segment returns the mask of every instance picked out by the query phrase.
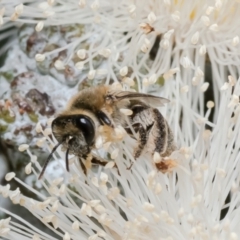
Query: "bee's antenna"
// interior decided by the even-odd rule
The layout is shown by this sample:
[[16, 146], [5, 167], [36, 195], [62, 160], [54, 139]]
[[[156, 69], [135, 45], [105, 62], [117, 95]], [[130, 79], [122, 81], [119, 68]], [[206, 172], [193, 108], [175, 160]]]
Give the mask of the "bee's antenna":
[[67, 148], [65, 157], [66, 163], [66, 168], [69, 173], [69, 161], [68, 156], [69, 152], [69, 148]]
[[63, 142], [64, 141], [60, 142], [56, 145], [55, 145], [47, 159], [44, 164], [41, 172], [38, 178], [39, 181], [42, 177], [44, 173], [49, 162], [53, 155], [53, 154], [56, 150]]

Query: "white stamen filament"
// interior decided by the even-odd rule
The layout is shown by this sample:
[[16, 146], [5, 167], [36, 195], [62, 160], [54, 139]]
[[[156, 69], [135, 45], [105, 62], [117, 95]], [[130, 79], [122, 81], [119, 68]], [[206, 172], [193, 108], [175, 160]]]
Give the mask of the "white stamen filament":
[[[7, 38], [9, 27], [17, 27], [19, 31], [17, 41], [11, 39], [8, 47], [11, 61], [7, 57], [1, 72], [11, 69], [14, 61], [14, 77], [18, 70], [34, 69], [36, 76], [49, 75], [57, 84], [50, 88], [51, 83], [31, 87], [43, 92], [51, 91], [50, 97], [54, 106], [65, 107], [66, 98], [61, 99], [62, 95], [69, 97], [85, 86], [102, 84], [111, 85], [111, 89], [117, 92], [122, 90], [148, 93], [169, 99], [171, 102], [162, 107], [150, 99], [142, 100], [145, 104], [159, 110], [172, 130], [177, 147], [176, 151], [166, 155], [155, 148], [155, 141], [164, 145], [166, 141], [156, 140], [159, 128], [155, 118], [152, 130], [147, 133], [147, 139], [152, 136], [138, 158], [134, 158], [134, 151], [139, 142], [140, 133], [131, 127], [125, 130], [121, 124], [135, 117], [134, 111], [129, 109], [128, 102], [120, 101], [119, 110], [124, 119], [115, 123], [111, 126], [103, 126], [106, 132], [97, 132], [93, 144], [92, 155], [82, 162], [87, 167], [87, 175], [84, 174], [77, 157], [69, 156], [70, 172], [65, 174], [65, 148], [57, 149], [41, 180], [36, 180], [41, 168], [37, 158], [32, 152], [32, 146], [36, 144], [38, 148], [46, 148], [47, 154], [57, 142], [52, 136], [51, 123], [53, 119], [47, 121], [45, 116], [37, 113], [39, 121], [36, 125], [36, 131], [40, 137], [32, 141], [25, 139], [28, 144], [19, 144], [19, 150], [29, 155], [29, 160], [25, 168], [26, 181], [21, 181], [13, 172], [6, 175], [7, 186], [0, 186], [0, 194], [14, 203], [26, 208], [56, 234], [56, 239], [136, 239], [142, 240], [151, 239], [179, 240], [192, 239], [238, 239], [240, 235], [239, 188], [240, 184], [239, 171], [240, 96], [239, 64], [240, 60], [239, 39], [239, 1], [204, 1], [200, 4], [195, 1], [115, 1], [108, 2], [100, 0], [58, 1], [50, 0], [39, 3], [23, 0], [2, 0], [3, 7], [0, 11], [1, 39]], [[27, 221], [1, 207], [1, 212], [8, 214], [13, 218], [0, 222], [0, 236], [10, 240], [25, 239], [55, 239]], [[2, 136], [8, 139], [23, 139], [14, 135], [14, 128], [29, 118], [26, 112], [20, 114], [14, 104], [6, 108], [10, 116], [17, 119]], [[13, 180], [37, 196], [32, 199], [18, 189], [11, 190]], [[106, 161], [99, 166], [95, 164], [91, 167], [91, 156]], [[148, 129], [153, 117], [150, 112], [144, 119], [147, 123], [143, 130]], [[160, 166], [167, 167], [175, 164], [173, 168], [165, 173], [156, 167]], [[41, 190], [31, 185], [28, 179], [36, 179], [35, 185], [42, 184]], [[33, 35], [26, 31], [24, 37], [19, 37], [26, 26]], [[55, 170], [51, 163], [60, 165], [61, 173]], [[0, 111], [6, 104], [4, 95], [4, 99], [0, 103]], [[0, 84], [5, 81], [1, 73]], [[132, 135], [125, 133], [130, 128]], [[73, 71], [67, 71], [67, 66], [71, 67]], [[225, 204], [228, 194], [230, 199]], [[24, 52], [24, 47], [29, 49]]]

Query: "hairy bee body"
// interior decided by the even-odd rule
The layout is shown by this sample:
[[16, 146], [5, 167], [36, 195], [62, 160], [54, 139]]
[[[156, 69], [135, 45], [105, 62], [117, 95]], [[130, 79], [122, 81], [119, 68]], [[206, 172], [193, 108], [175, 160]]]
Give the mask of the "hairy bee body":
[[[120, 125], [133, 137], [134, 134], [131, 129], [138, 134], [138, 143], [134, 152], [135, 159], [139, 158], [145, 148], [152, 154], [157, 151], [163, 157], [168, 155], [175, 150], [175, 146], [172, 133], [168, 123], [156, 107], [162, 105], [169, 100], [162, 98], [146, 94], [117, 90], [112, 89], [110, 86], [99, 86], [83, 90], [70, 100], [66, 108], [52, 123], [52, 132], [58, 142], [53, 151], [61, 144], [66, 148], [66, 167], [68, 171], [68, 153], [78, 156], [85, 173], [87, 172], [82, 160], [87, 158], [92, 149], [94, 149], [99, 127], [106, 126], [110, 129], [114, 129], [115, 126]], [[120, 111], [123, 107], [129, 109], [133, 112], [130, 116], [126, 116]], [[53, 152], [52, 152], [44, 166], [40, 176], [41, 177]], [[92, 162], [103, 165], [103, 163], [94, 158]], [[129, 127], [130, 122], [131, 128]]]
[[138, 146], [136, 147], [134, 155], [135, 159], [139, 157], [143, 151], [144, 147], [152, 154], [155, 152], [157, 152], [163, 157], [170, 155], [175, 149], [175, 145], [173, 135], [171, 130], [167, 122], [157, 108], [153, 108], [149, 106], [143, 102], [139, 101], [133, 101], [129, 107], [133, 112], [132, 116], [130, 116], [131, 124], [135, 131], [139, 133]]

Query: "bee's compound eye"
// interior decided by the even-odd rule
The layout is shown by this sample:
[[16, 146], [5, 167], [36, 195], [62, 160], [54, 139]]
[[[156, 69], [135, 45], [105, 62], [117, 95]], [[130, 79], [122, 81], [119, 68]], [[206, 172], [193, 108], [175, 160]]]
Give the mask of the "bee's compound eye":
[[82, 131], [86, 141], [89, 145], [93, 142], [95, 134], [94, 125], [93, 121], [88, 117], [86, 116], [76, 116], [76, 127], [80, 129]]

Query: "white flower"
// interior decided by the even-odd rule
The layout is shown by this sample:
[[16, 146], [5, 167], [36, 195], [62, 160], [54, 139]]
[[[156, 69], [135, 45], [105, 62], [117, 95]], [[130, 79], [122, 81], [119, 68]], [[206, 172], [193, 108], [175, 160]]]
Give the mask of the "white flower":
[[[117, 143], [112, 143], [109, 150], [118, 168], [100, 168], [97, 172], [93, 169], [85, 176], [77, 160], [70, 163], [70, 175], [66, 174], [65, 182], [59, 181], [59, 176], [51, 178], [48, 170], [41, 181], [46, 193], [37, 191], [12, 174], [7, 175], [7, 180], [13, 178], [38, 196], [34, 200], [23, 195], [19, 189], [12, 191], [9, 185], [0, 187], [1, 195], [26, 208], [58, 235], [59, 239], [172, 239], [176, 240], [195, 239], [240, 239], [240, 200], [239, 195], [240, 173], [239, 156], [240, 142], [239, 98], [240, 92], [239, 65], [240, 57], [239, 35], [240, 23], [237, 19], [240, 13], [238, 1], [174, 1], [136, 1], [135, 5], [126, 0], [109, 2], [102, 0], [92, 2], [84, 1], [55, 1], [29, 3], [23, 0], [21, 6], [17, 0], [3, 2], [7, 10], [1, 18], [6, 27], [22, 22], [34, 24], [41, 33], [45, 27], [81, 23], [86, 27], [81, 36], [75, 36], [65, 45], [53, 50], [37, 53], [36, 60], [43, 62], [49, 57], [66, 49], [66, 58], [61, 63], [61, 69], [76, 55], [79, 61], [77, 65], [82, 74], [92, 80], [98, 77], [97, 68], [106, 69], [106, 84], [125, 76], [135, 80], [135, 89], [141, 92], [156, 91], [154, 93], [167, 98], [171, 101], [165, 108], [159, 109], [166, 118], [173, 131], [178, 148], [168, 159], [171, 170], [166, 173], [158, 172], [152, 160], [146, 153], [135, 162], [133, 155], [133, 149], [136, 143], [133, 139], [123, 134]], [[13, 220], [0, 220], [0, 235], [8, 239], [20, 239], [24, 234], [24, 239], [56, 239], [0, 206], [1, 211], [22, 222], [21, 226]], [[28, 173], [33, 172], [37, 178], [41, 168], [27, 145], [22, 145], [19, 150], [27, 150], [32, 164], [28, 165]], [[50, 130], [41, 131], [38, 124], [38, 130], [44, 134], [43, 140], [51, 148]], [[103, 142], [101, 138], [98, 142], [99, 151], [95, 153], [104, 155]], [[207, 96], [205, 92], [212, 89], [213, 93], [207, 104], [204, 100]], [[121, 88], [133, 91], [132, 85], [122, 82]], [[57, 156], [61, 159], [65, 159], [62, 151], [58, 149]], [[98, 66], [94, 65], [97, 56], [103, 59]], [[131, 171], [126, 169], [134, 161]], [[87, 39], [89, 45], [82, 51]], [[226, 198], [230, 194], [230, 201], [225, 203]], [[149, 31], [144, 31], [143, 26], [148, 26]], [[224, 208], [226, 213], [221, 215]]]

